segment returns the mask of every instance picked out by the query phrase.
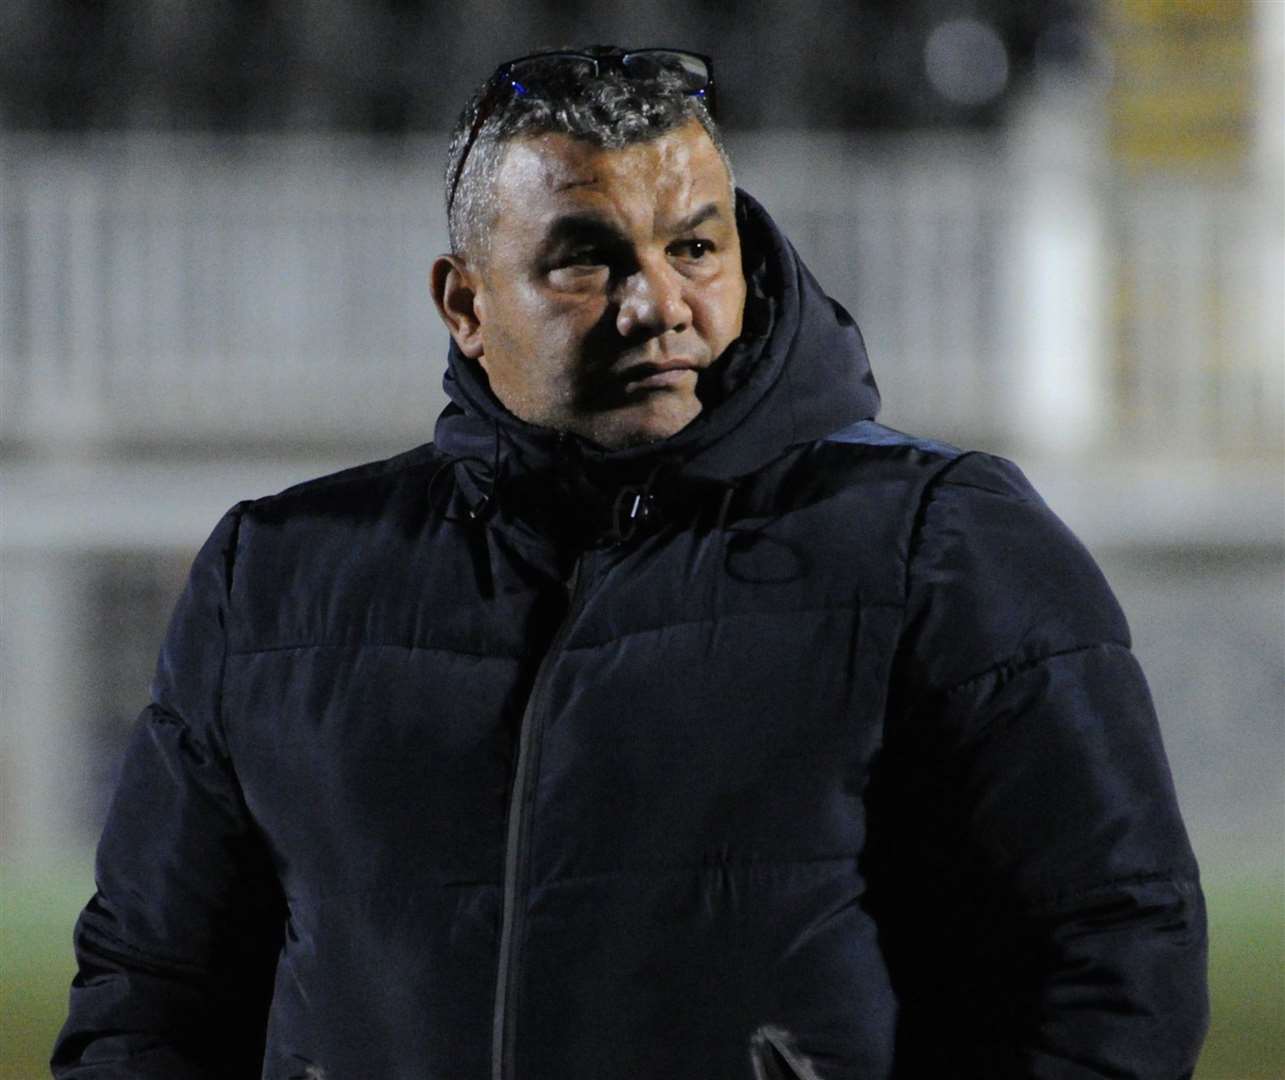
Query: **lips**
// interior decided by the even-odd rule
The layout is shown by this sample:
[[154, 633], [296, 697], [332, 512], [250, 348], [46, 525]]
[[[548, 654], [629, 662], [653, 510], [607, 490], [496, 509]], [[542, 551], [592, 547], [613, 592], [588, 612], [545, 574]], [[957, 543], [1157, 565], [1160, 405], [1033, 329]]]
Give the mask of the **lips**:
[[624, 389], [630, 393], [639, 390], [659, 389], [685, 386], [689, 384], [694, 386], [699, 367], [696, 362], [685, 359], [668, 359], [660, 361], [638, 364], [631, 367], [623, 373]]

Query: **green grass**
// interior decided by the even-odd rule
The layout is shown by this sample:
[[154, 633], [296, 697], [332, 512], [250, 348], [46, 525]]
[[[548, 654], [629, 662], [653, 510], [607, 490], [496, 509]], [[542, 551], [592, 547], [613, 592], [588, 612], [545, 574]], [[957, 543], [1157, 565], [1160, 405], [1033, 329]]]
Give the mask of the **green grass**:
[[[1210, 918], [1212, 1026], [1197, 1076], [1198, 1080], [1278, 1080], [1285, 1075], [1285, 887], [1279, 870], [1205, 875]], [[48, 1076], [46, 1060], [66, 1010], [67, 988], [74, 969], [70, 934], [77, 912], [93, 890], [87, 861], [70, 869], [18, 872], [6, 870], [0, 891], [0, 1080], [32, 1080]]]
[[66, 1013], [68, 989], [75, 967], [72, 951], [72, 929], [77, 913], [93, 892], [92, 873], [87, 859], [77, 867], [18, 872], [6, 866], [0, 882], [0, 1080], [33, 1080], [49, 1076], [47, 1061], [55, 1037]]
[[1197, 1074], [1198, 1080], [1281, 1080], [1285, 1075], [1285, 880], [1279, 867], [1233, 875], [1206, 872], [1205, 888], [1209, 913], [1211, 1028]]

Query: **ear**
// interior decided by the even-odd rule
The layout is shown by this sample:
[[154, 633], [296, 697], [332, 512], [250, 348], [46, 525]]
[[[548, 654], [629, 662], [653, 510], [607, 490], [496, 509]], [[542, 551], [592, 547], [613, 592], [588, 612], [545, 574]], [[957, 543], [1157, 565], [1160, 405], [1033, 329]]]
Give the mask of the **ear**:
[[483, 355], [482, 320], [479, 302], [478, 275], [457, 255], [444, 255], [435, 260], [430, 275], [430, 289], [440, 316], [461, 352], [470, 359], [478, 359]]

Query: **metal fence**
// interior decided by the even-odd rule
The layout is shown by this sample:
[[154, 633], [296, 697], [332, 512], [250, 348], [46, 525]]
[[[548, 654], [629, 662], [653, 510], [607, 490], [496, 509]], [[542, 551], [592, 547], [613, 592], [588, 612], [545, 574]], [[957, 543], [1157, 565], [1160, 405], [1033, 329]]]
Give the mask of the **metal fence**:
[[[0, 134], [0, 438], [9, 446], [98, 444], [305, 444], [426, 439], [442, 399], [439, 386], [445, 339], [427, 294], [427, 269], [446, 241], [439, 191], [441, 139], [386, 144], [355, 139], [281, 137], [224, 141], [211, 137], [139, 135], [74, 139]], [[1128, 185], [1091, 172], [1044, 186], [1027, 161], [1017, 165], [1000, 135], [886, 138], [768, 133], [733, 140], [739, 181], [769, 207], [827, 288], [858, 317], [870, 346], [891, 423], [1001, 449], [1093, 416], [1078, 451], [1120, 446], [1142, 455], [1180, 448], [1185, 455], [1272, 455], [1280, 449], [1282, 416], [1279, 230], [1258, 190], [1236, 181]], [[1060, 362], [1039, 346], [1039, 329], [1066, 326]], [[1077, 248], [1090, 252], [1088, 260], [1041, 262], [1037, 252]], [[1085, 314], [1107, 333], [1077, 336]], [[1021, 386], [1046, 390], [1034, 413]], [[1042, 195], [1074, 188], [1070, 200]]]

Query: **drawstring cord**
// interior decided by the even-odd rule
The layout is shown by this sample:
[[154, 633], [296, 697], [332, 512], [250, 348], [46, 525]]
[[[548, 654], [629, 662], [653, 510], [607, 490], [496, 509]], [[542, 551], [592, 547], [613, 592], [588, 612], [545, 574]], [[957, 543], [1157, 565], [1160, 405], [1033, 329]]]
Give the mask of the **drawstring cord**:
[[[684, 462], [680, 456], [669, 456], [656, 463], [641, 484], [625, 485], [618, 489], [612, 502], [609, 527], [604, 538], [607, 545], [618, 545], [632, 540], [646, 524], [664, 522], [664, 513], [656, 492], [665, 471], [680, 468]], [[497, 494], [501, 481], [503, 432], [499, 423], [493, 423], [493, 452], [490, 460], [475, 454], [455, 454], [446, 456], [433, 471], [427, 486], [427, 497], [431, 503], [443, 477], [458, 466], [473, 465], [482, 495], [477, 502], [467, 507], [464, 517], [443, 509], [443, 519], [449, 522], [469, 525], [483, 522], [494, 513], [498, 505]], [[730, 529], [728, 523], [733, 501], [739, 488], [737, 480], [716, 481], [722, 489], [716, 519], [721, 569], [715, 576], [711, 604], [716, 606], [721, 592], [721, 578], [728, 569]]]
[[444, 520], [454, 523], [477, 523], [490, 514], [495, 504], [495, 490], [498, 485], [501, 462], [501, 432], [499, 423], [493, 423], [493, 456], [491, 461], [475, 455], [451, 455], [445, 458], [432, 474], [428, 486], [427, 497], [431, 503], [436, 486], [440, 478], [447, 470], [464, 463], [472, 463], [487, 471], [482, 498], [475, 504], [467, 508], [466, 517], [455, 516], [448, 511], [443, 512]]

